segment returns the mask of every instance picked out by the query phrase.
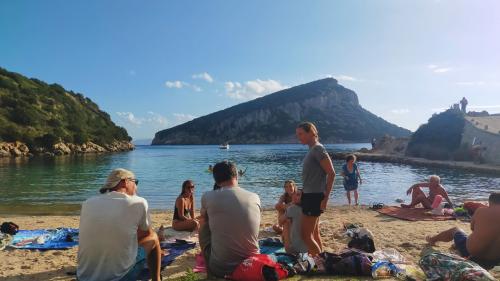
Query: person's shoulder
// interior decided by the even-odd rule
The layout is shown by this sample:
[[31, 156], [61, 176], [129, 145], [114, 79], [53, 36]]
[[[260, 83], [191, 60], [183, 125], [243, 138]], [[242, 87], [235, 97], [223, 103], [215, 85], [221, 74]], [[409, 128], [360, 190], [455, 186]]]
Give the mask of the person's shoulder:
[[106, 197], [107, 193], [105, 194], [101, 194], [95, 195], [85, 200], [82, 204], [83, 206], [93, 204], [97, 202], [99, 202], [106, 199]]
[[319, 143], [317, 143], [312, 149], [315, 151], [322, 152], [326, 152], [326, 149], [323, 144]]
[[148, 204], [146, 199], [142, 197], [135, 195], [131, 196], [126, 196], [128, 202], [129, 201], [133, 203], [136, 203], [143, 204], [147, 206], [147, 204]]
[[247, 195], [244, 195], [248, 197], [248, 198], [252, 198], [254, 200], [258, 200], [256, 201], [260, 202], [260, 198], [259, 195], [253, 192], [247, 190], [243, 188], [239, 187], [238, 189], [237, 187], [237, 192], [243, 193]]
[[201, 197], [201, 200], [204, 201], [209, 200], [214, 197], [215, 192], [220, 191], [218, 190], [211, 190], [204, 192]]

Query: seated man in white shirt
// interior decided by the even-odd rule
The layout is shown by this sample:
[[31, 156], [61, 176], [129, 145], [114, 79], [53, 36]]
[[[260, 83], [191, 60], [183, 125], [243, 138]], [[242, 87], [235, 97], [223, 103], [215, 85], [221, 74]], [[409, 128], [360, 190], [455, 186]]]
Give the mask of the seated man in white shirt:
[[115, 169], [108, 177], [106, 183], [100, 190], [100, 194], [85, 201], [82, 206], [80, 221], [77, 278], [81, 281], [123, 281], [136, 280], [143, 268], [146, 261], [153, 281], [160, 280], [161, 262], [161, 249], [157, 235], [151, 228], [151, 223], [148, 213], [148, 205], [146, 200], [136, 195], [138, 182], [133, 173], [124, 169]]

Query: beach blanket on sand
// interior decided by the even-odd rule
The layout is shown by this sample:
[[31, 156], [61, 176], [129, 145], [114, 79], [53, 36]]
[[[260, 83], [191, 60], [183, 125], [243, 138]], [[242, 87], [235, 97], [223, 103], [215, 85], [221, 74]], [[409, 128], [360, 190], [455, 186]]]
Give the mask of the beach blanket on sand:
[[[178, 257], [183, 254], [187, 251], [195, 248], [196, 243], [188, 242], [179, 242], [181, 241], [173, 243], [161, 243], [161, 248], [168, 250], [168, 254], [162, 258], [161, 265], [162, 271], [166, 267], [170, 265]], [[149, 270], [145, 264], [145, 268], [142, 271], [138, 280], [149, 280], [150, 276]]]
[[9, 246], [15, 248], [19, 249], [42, 250], [57, 250], [68, 249], [77, 245], [78, 245], [78, 238], [79, 230], [72, 228], [58, 228], [56, 229], [48, 229], [26, 230], [21, 230], [12, 237], [12, 240]]
[[285, 253], [285, 249], [283, 244], [279, 239], [267, 238], [268, 239], [263, 239], [259, 240], [259, 246], [261, 255], [262, 254], [273, 255], [281, 253]]
[[396, 218], [404, 220], [413, 221], [437, 221], [454, 220], [455, 217], [448, 215], [429, 215], [429, 210], [422, 208], [404, 208], [393, 206], [387, 206], [383, 208], [375, 211], [385, 215]]

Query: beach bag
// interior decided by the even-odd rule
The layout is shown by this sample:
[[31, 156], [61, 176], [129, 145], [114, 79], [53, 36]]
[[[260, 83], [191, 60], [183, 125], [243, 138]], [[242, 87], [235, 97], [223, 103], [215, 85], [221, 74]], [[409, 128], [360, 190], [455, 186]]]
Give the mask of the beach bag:
[[12, 222], [4, 222], [0, 227], [0, 231], [3, 233], [11, 235], [15, 235], [19, 230], [19, 226], [16, 224]]
[[323, 260], [324, 267], [327, 274], [345, 275], [360, 276], [371, 276], [372, 261], [372, 257], [368, 254], [356, 251], [350, 250], [349, 251], [339, 254], [324, 252], [319, 255]]
[[348, 247], [351, 248], [357, 249], [368, 253], [372, 253], [375, 252], [375, 247], [374, 242], [371, 238], [367, 236], [363, 236], [362, 238], [355, 238], [351, 240], [348, 244]]
[[419, 265], [426, 275], [428, 280], [459, 281], [491, 281], [496, 280], [490, 273], [477, 264], [456, 255], [437, 252], [433, 252], [424, 256], [419, 260]]
[[239, 281], [275, 281], [284, 279], [288, 277], [288, 272], [284, 269], [282, 265], [273, 260], [269, 255], [263, 254], [256, 254], [244, 260], [233, 272], [230, 276], [226, 276], [225, 278], [230, 280]]

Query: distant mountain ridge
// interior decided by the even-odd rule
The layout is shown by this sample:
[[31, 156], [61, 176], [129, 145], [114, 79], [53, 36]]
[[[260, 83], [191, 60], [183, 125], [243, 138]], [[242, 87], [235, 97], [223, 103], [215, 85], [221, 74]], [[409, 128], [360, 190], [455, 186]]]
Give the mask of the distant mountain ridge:
[[334, 78], [327, 78], [293, 87], [198, 118], [178, 126], [157, 132], [152, 142], [153, 145], [170, 144], [218, 144], [226, 142], [242, 144], [277, 143], [295, 143], [295, 128], [300, 121], [310, 121], [315, 123], [318, 127], [322, 141], [330, 143], [337, 142], [367, 142], [374, 137], [378, 138], [386, 134], [398, 137], [406, 137], [410, 135], [410, 131], [392, 124], [362, 108], [355, 92], [342, 86]]

